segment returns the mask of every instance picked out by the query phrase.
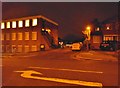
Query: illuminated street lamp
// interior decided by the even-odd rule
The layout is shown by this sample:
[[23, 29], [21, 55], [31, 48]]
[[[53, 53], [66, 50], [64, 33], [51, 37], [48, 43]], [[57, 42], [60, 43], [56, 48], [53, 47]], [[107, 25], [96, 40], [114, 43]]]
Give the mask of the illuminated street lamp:
[[82, 32], [86, 35], [87, 35], [86, 41], [87, 45], [87, 50], [89, 50], [90, 46], [90, 39], [91, 35], [90, 37], [91, 31], [91, 27], [89, 26], [87, 26], [85, 30], [85, 31]]
[[87, 34], [87, 38], [88, 36], [87, 40], [90, 40], [91, 35], [90, 37], [91, 29], [91, 28], [92, 27], [88, 26], [86, 28]]

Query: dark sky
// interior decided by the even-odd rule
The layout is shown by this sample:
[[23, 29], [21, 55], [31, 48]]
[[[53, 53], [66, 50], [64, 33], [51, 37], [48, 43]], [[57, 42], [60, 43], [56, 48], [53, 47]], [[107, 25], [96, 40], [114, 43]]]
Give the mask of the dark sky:
[[23, 2], [3, 2], [2, 11], [3, 19], [8, 19], [21, 17], [25, 16], [42, 15], [43, 15], [55, 21], [59, 24], [59, 36], [61, 37], [65, 37], [69, 35], [81, 36], [81, 32], [89, 22], [96, 18], [97, 18], [101, 21], [106, 20], [104, 19], [110, 18], [118, 14], [118, 10], [117, 2], [61, 2], [63, 3], [59, 2], [54, 3], [52, 2], [25, 2], [27, 3]]

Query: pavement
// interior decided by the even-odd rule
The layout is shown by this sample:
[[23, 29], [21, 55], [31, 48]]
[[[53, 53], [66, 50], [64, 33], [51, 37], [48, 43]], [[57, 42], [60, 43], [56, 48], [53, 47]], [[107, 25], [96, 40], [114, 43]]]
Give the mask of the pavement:
[[107, 52], [103, 51], [105, 52], [101, 51], [94, 51], [90, 50], [92, 51], [84, 51], [78, 52], [71, 56], [75, 59], [78, 60], [90, 60], [103, 61], [118, 61], [118, 53], [117, 52], [119, 51], [113, 52], [105, 51]]
[[0, 58], [3, 57], [1, 58], [8, 57], [17, 57], [15, 56], [20, 57], [30, 57], [38, 55], [41, 55], [49, 53], [55, 52], [59, 50], [62, 50], [60, 49], [51, 49], [49, 50], [41, 51], [33, 52], [19, 53], [4, 53], [0, 54], [3, 56], [0, 56]]
[[[99, 51], [91, 50], [89, 51], [85, 51], [75, 52], [71, 55], [73, 59], [79, 60], [83, 59], [81, 60], [97, 60], [102, 61], [100, 60], [107, 61], [118, 61], [118, 56], [120, 52], [120, 50], [114, 52], [108, 51]], [[64, 51], [61, 49], [51, 49], [53, 50], [42, 51], [36, 52], [22, 53], [2, 53], [2, 57], [1, 55], [2, 58], [9, 57], [11, 58], [16, 56], [19, 57], [30, 57], [39, 55], [43, 55], [48, 53], [52, 53], [58, 51], [60, 52], [61, 50]], [[68, 50], [70, 51], [69, 48]]]

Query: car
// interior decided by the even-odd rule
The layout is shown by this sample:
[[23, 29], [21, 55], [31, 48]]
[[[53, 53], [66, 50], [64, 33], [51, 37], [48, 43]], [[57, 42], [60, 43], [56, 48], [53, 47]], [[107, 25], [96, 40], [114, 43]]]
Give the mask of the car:
[[107, 50], [114, 51], [118, 49], [118, 42], [116, 41], [103, 41], [100, 45], [100, 49], [103, 50]]
[[83, 45], [82, 42], [77, 42], [79, 43], [73, 43], [72, 46], [72, 51], [80, 51]]

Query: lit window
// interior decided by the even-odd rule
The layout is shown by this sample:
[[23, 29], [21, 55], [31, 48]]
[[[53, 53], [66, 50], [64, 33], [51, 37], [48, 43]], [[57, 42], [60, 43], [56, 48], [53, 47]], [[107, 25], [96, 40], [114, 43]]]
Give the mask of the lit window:
[[37, 19], [33, 19], [32, 22], [32, 26], [36, 26], [37, 24]]
[[36, 45], [32, 45], [31, 50], [32, 51], [37, 51], [37, 46]]
[[111, 40], [113, 40], [113, 36], [104, 36], [104, 40], [106, 41]]
[[1, 40], [4, 40], [4, 34], [2, 32]]
[[5, 27], [5, 23], [2, 22], [1, 25], [1, 29], [4, 29]]
[[99, 26], [97, 29], [96, 27], [96, 31], [99, 31], [100, 30]]
[[7, 22], [7, 28], [10, 28], [10, 22]]
[[106, 30], [111, 30], [111, 25], [113, 24], [106, 24]]
[[32, 40], [37, 40], [37, 32], [32, 32]]
[[12, 33], [12, 40], [16, 40], [16, 33]]
[[18, 24], [19, 27], [23, 27], [23, 21], [19, 21]]
[[6, 33], [6, 40], [10, 40], [10, 34], [8, 33]]
[[22, 52], [22, 45], [18, 45], [17, 50], [17, 52]]
[[25, 45], [24, 48], [25, 52], [29, 52], [29, 45]]
[[18, 33], [18, 40], [22, 40], [22, 33]]
[[16, 28], [16, 21], [13, 21], [12, 24], [12, 28]]
[[50, 29], [46, 29], [46, 30], [49, 34], [51, 31]]
[[30, 25], [30, 21], [29, 20], [25, 20], [25, 27], [29, 27]]
[[25, 40], [29, 40], [29, 32], [25, 32]]
[[107, 27], [107, 30], [110, 30], [110, 27]]

